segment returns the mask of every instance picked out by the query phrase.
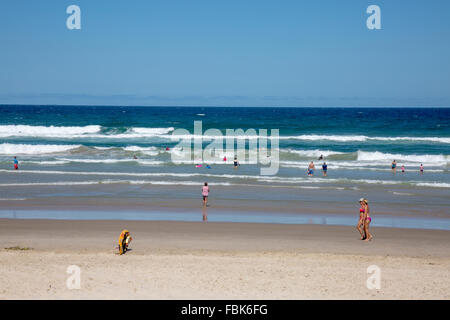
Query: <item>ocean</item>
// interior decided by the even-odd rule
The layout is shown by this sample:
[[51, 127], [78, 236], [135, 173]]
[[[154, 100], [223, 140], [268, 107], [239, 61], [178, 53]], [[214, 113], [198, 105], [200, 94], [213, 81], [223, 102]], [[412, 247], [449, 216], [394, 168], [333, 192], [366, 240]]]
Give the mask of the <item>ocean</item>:
[[[118, 196], [110, 191], [102, 193], [101, 189], [107, 185], [116, 186], [123, 191], [124, 186], [133, 186], [133, 191], [127, 194], [120, 193], [120, 197], [147, 197], [149, 188], [160, 186], [197, 190], [206, 180], [212, 188], [220, 187], [222, 199], [236, 200], [307, 201], [321, 201], [325, 198], [337, 201], [358, 201], [342, 195], [347, 190], [352, 190], [351, 196], [375, 197], [380, 202], [403, 203], [408, 206], [418, 204], [432, 210], [436, 205], [445, 216], [448, 212], [450, 181], [449, 169], [450, 153], [450, 108], [300, 108], [148, 107], [66, 106], [27, 106], [1, 105], [0, 110], [0, 189], [2, 201], [47, 197]], [[203, 162], [194, 157], [188, 161], [173, 163], [173, 154], [182, 150], [171, 134], [179, 128], [194, 133], [194, 121], [201, 121], [203, 131], [213, 128], [225, 134], [227, 129], [268, 129], [279, 129], [279, 168], [275, 175], [262, 175], [260, 163], [246, 163], [245, 159], [239, 159], [241, 166], [233, 170], [233, 154], [214, 147], [216, 161]], [[311, 160], [317, 167], [313, 177], [306, 175], [306, 169]], [[328, 165], [328, 173], [325, 178], [320, 169], [324, 160]], [[13, 170], [13, 156], [20, 160], [18, 173]], [[395, 159], [398, 163], [395, 175], [391, 169], [391, 162]], [[196, 192], [186, 192], [186, 198], [197, 198]], [[420, 174], [419, 167], [423, 163], [425, 174]], [[249, 140], [240, 139], [249, 147]], [[212, 141], [203, 141], [204, 148]], [[163, 200], [166, 195], [157, 194]], [[399, 170], [404, 165], [405, 173]]]

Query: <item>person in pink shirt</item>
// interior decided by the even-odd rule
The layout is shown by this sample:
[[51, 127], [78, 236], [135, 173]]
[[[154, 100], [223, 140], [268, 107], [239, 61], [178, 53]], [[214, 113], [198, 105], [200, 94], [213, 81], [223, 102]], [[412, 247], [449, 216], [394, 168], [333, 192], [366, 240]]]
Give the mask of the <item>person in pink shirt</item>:
[[203, 187], [202, 188], [203, 204], [205, 206], [207, 206], [209, 191], [210, 191], [208, 185], [208, 184], [209, 183], [205, 182]]

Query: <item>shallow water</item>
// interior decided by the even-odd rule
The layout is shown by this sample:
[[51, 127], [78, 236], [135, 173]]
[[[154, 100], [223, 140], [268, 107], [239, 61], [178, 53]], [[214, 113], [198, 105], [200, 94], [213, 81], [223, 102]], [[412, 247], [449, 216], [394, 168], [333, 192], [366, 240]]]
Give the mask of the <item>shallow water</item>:
[[[151, 221], [204, 221], [205, 212], [207, 222], [225, 222], [258, 223], [299, 224], [335, 225], [348, 226], [355, 226], [357, 222], [353, 216], [347, 215], [290, 214], [272, 214], [241, 212], [235, 212], [231, 214], [228, 212], [217, 210], [212, 211], [204, 210], [177, 212], [167, 211], [126, 212], [108, 211], [68, 211], [28, 210], [0, 210], [0, 218], [19, 219], [48, 219], [71, 220], [128, 220]], [[450, 219], [428, 218], [399, 217], [391, 216], [378, 216], [372, 220], [371, 227], [407, 228], [420, 229], [450, 230]]]

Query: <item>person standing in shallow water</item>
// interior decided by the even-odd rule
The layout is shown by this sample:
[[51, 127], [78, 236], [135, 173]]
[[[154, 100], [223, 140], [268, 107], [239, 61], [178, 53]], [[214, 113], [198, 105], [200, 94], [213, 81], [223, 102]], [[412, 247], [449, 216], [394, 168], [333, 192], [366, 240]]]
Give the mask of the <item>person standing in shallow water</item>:
[[327, 176], [327, 165], [325, 161], [322, 166], [323, 174], [323, 176]]
[[205, 182], [203, 187], [202, 188], [203, 205], [204, 206], [206, 207], [207, 205], [209, 193], [210, 190], [207, 182]]
[[396, 168], [397, 164], [396, 160], [393, 160], [392, 165], [392, 171], [395, 175], [396, 171]]
[[312, 160], [308, 167], [307, 172], [308, 176], [313, 176], [314, 174], [315, 167], [313, 162]]
[[237, 169], [240, 165], [237, 159], [237, 156], [235, 156], [234, 158], [234, 162], [233, 166], [234, 164], [234, 169]]
[[14, 161], [13, 159], [14, 165], [14, 169], [17, 170], [19, 169], [18, 165], [19, 163], [16, 156], [14, 156]]

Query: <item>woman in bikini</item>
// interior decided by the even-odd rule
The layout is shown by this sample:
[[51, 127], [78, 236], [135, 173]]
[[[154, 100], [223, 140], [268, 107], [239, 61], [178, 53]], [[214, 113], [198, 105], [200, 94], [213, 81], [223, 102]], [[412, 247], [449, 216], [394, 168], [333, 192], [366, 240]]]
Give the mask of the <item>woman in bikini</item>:
[[369, 231], [369, 227], [372, 220], [370, 216], [370, 209], [368, 204], [368, 200], [364, 199], [363, 202], [365, 206], [365, 214], [364, 227], [364, 231], [366, 236], [367, 237], [363, 240], [368, 241], [372, 240], [373, 237]]
[[359, 216], [359, 220], [356, 227], [359, 232], [361, 236], [361, 240], [364, 240], [366, 237], [364, 231], [365, 222], [364, 224], [365, 218], [365, 214], [366, 208], [363, 197], [359, 200], [360, 206], [359, 212], [360, 212]]

